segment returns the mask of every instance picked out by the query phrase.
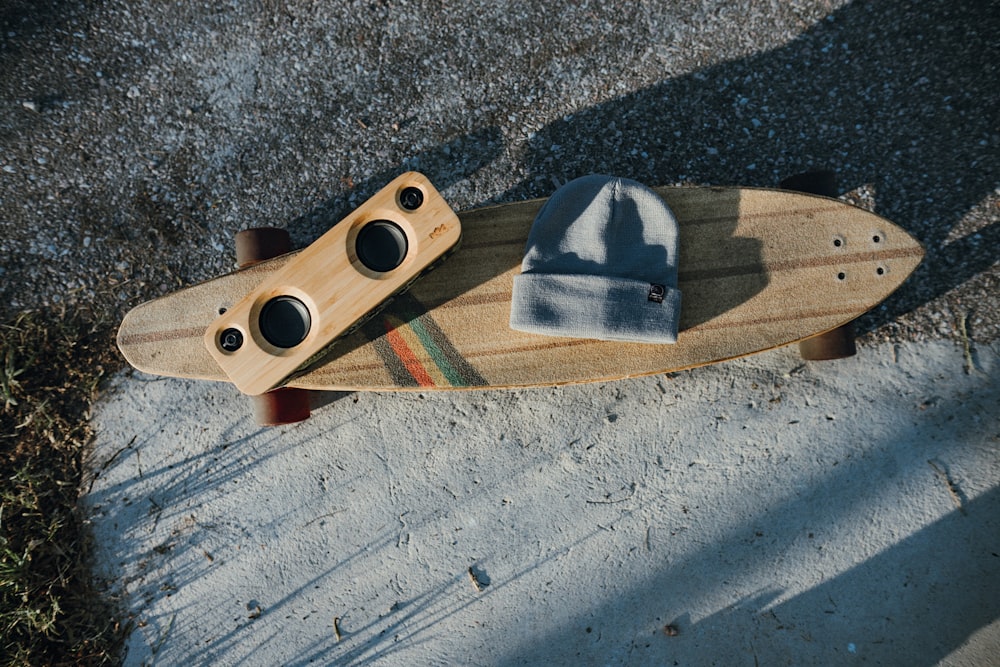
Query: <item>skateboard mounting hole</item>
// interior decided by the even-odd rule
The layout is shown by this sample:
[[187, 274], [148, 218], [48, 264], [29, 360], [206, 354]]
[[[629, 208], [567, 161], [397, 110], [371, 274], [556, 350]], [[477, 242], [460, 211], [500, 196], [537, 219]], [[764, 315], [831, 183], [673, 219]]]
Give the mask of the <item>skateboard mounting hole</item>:
[[872, 238], [873, 242], [877, 244], [881, 242], [881, 237], [879, 234], [875, 234]]
[[876, 270], [877, 275], [881, 276], [885, 274], [886, 272], [885, 268], [880, 266]]
[[833, 244], [836, 247], [840, 247], [843, 245], [843, 241], [841, 239], [837, 238], [838, 239], [834, 239]]
[[220, 316], [226, 313], [227, 312], [227, 308], [223, 307], [220, 307], [218, 310], [218, 315], [220, 315]]
[[837, 279], [840, 281], [844, 281], [847, 277], [845, 272], [839, 272], [837, 275]]

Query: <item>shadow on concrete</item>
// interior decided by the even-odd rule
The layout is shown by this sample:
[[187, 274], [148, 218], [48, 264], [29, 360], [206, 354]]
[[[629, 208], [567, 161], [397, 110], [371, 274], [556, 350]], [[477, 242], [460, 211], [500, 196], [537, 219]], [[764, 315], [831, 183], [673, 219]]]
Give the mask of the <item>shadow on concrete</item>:
[[[665, 614], [650, 623], [650, 634], [636, 637], [628, 664], [732, 664], [755, 665], [786, 664], [840, 664], [852, 658], [878, 664], [936, 665], [962, 645], [977, 631], [1000, 618], [1000, 547], [996, 540], [984, 539], [977, 517], [996, 516], [1000, 508], [1000, 488], [995, 488], [971, 502], [963, 513], [957, 510], [849, 570], [787, 600], [776, 602], [783, 590], [765, 590], [695, 622], [670, 594], [670, 578], [689, 576], [693, 562], [677, 564], [627, 595], [634, 610], [681, 607], [680, 612]], [[592, 654], [579, 646], [586, 638], [582, 627], [561, 627], [538, 642], [513, 652], [501, 665], [527, 664], [543, 657], [555, 664], [567, 664]], [[629, 611], [617, 606], [587, 610], [591, 618]], [[706, 553], [727, 548], [724, 542], [705, 546]], [[718, 578], [739, 577], [739, 572], [719, 570]], [[676, 628], [677, 636], [663, 637], [667, 624]], [[794, 513], [791, 507], [779, 510], [777, 518]], [[817, 525], [831, 517], [816, 516]], [[733, 655], [741, 657], [736, 663], [727, 661]], [[781, 530], [774, 521], [769, 526]]]
[[[722, 639], [745, 649], [745, 663], [780, 664], [787, 660], [800, 664], [836, 664], [853, 658], [884, 664], [900, 662], [899, 638], [909, 638], [905, 663], [911, 665], [937, 665], [977, 631], [1000, 618], [1000, 542], [985, 537], [975, 519], [996, 515], [1000, 507], [1000, 487], [995, 488], [873, 557], [807, 591], [772, 605], [772, 599], [778, 592], [744, 600], [684, 628], [679, 640], [707, 644]], [[749, 625], [756, 628], [753, 641], [742, 638], [736, 628]]]
[[[932, 409], [916, 412], [911, 424], [872, 442], [858, 442], [838, 461], [828, 461], [809, 479], [790, 480], [787, 495], [743, 521], [722, 520], [725, 529], [690, 549], [667, 548], [649, 576], [621, 578], [624, 583], [611, 599], [594, 596], [594, 603], [574, 611], [572, 622], [533, 627], [529, 643], [514, 638], [495, 664], [575, 664], [588, 660], [618, 664], [836, 664], [853, 657], [881, 664], [933, 665], [952, 653], [976, 631], [1000, 618], [1000, 546], [990, 529], [1000, 512], [1000, 486], [984, 491], [951, 512], [842, 571], [821, 577], [821, 583], [790, 596], [780, 587], [765, 589], [698, 619], [696, 609], [757, 572], [788, 571], [798, 553], [838, 549], [838, 542], [830, 537], [852, 524], [892, 535], [897, 529], [883, 488], [872, 480], [885, 480], [887, 488], [900, 489], [900, 479], [937, 477], [918, 444], [941, 436], [955, 425], [962, 425], [961, 437], [939, 439], [936, 455], [947, 460], [950, 452], [995, 438], [996, 419], [986, 418], [983, 409], [997, 402], [997, 392], [980, 384], [973, 401], [960, 391], [936, 398]], [[477, 593], [463, 573], [432, 588], [403, 595], [381, 614], [359, 613], [342, 626], [343, 637], [298, 647], [291, 660], [368, 665], [419, 645], [442, 640], [438, 623], [461, 614], [470, 621], [483, 620], [492, 595], [524, 594], [524, 579], [540, 571], [572, 567], [573, 558], [562, 558], [601, 540], [607, 530], [627, 530], [645, 521], [641, 503], [624, 505], [610, 525], [591, 527], [571, 539], [552, 539], [550, 552], [500, 576], [491, 566], [493, 554], [485, 553], [475, 564], [484, 584]], [[330, 578], [358, 559], [380, 562], [400, 546], [391, 528], [368, 537], [363, 546], [316, 570], [303, 584], [272, 603], [265, 612], [282, 617], [303, 606], [298, 596], [330, 585]], [[240, 654], [251, 630], [250, 620], [206, 644], [206, 654], [221, 660]], [[521, 468], [521, 474], [559, 465], [557, 453], [568, 445], [552, 442]], [[283, 638], [253, 633], [255, 647], [281, 647]], [[681, 442], [664, 449], [664, 454], [682, 463], [689, 454]], [[621, 656], [621, 628], [636, 633], [627, 659]], [[914, 410], [907, 397], [885, 397], [900, 414]], [[433, 508], [407, 527], [413, 532], [436, 517]], [[667, 638], [662, 631], [667, 623], [677, 627], [679, 635]], [[211, 492], [212, 484], [192, 490], [194, 499]], [[656, 524], [652, 530], [667, 535], [672, 526]], [[467, 494], [462, 503], [475, 507], [478, 497]], [[842, 545], [853, 553], [864, 553], [856, 544]], [[948, 491], [940, 485], [941, 499], [947, 503]], [[475, 492], [486, 496], [492, 491], [484, 486]], [[746, 560], [747, 544], [756, 556]], [[667, 502], [647, 496], [644, 502]], [[199, 623], [195, 614], [184, 622]], [[906, 502], [906, 491], [895, 502]], [[168, 619], [151, 619], [165, 626]]]

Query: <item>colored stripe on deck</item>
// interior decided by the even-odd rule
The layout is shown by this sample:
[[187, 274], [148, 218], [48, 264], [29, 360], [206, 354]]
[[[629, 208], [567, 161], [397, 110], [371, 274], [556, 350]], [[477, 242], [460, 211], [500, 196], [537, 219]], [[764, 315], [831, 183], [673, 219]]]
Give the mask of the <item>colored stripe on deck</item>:
[[434, 381], [424, 368], [405, 339], [402, 330], [396, 327], [390, 319], [385, 318], [386, 336], [393, 353], [416, 382], [418, 386], [427, 387], [436, 386]]
[[458, 372], [452, 367], [445, 355], [423, 323], [420, 319], [415, 319], [410, 322], [410, 327], [421, 343], [442, 375], [447, 383], [452, 386], [465, 386], [465, 382]]
[[455, 387], [484, 386], [489, 383], [458, 351], [421, 303], [411, 295], [403, 295], [364, 329], [391, 378], [393, 383], [401, 387], [429, 387], [450, 386]]

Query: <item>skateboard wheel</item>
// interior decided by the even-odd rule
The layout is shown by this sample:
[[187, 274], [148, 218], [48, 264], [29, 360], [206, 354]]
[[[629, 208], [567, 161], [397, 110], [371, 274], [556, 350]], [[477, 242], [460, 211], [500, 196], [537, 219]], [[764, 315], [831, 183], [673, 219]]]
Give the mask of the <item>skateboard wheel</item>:
[[376, 220], [368, 224], [360, 230], [356, 243], [356, 251], [359, 259], [363, 265], [375, 272], [388, 272], [400, 266], [405, 258], [408, 248], [407, 238], [403, 230], [396, 224], [387, 220]]
[[791, 176], [781, 181], [779, 187], [783, 189], [835, 198], [839, 196], [836, 173], [831, 170], [821, 170], [801, 173]]
[[282, 387], [254, 397], [254, 410], [256, 422], [262, 426], [277, 426], [291, 424], [303, 421], [310, 417], [310, 401], [309, 392], [305, 389]]
[[853, 323], [849, 323], [831, 331], [800, 341], [799, 346], [800, 355], [803, 359], [813, 361], [842, 359], [855, 355], [857, 351], [855, 341], [855, 335]]
[[259, 227], [240, 231], [235, 235], [236, 257], [239, 268], [247, 268], [265, 260], [290, 252], [291, 248], [291, 241], [287, 230], [273, 227]]

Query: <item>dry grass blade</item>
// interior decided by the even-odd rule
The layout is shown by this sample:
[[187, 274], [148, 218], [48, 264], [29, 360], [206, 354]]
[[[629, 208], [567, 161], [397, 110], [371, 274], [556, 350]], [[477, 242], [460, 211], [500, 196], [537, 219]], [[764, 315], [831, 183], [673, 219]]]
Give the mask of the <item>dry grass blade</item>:
[[77, 506], [85, 449], [91, 437], [87, 420], [91, 403], [106, 366], [116, 366], [109, 328], [92, 325], [82, 316], [61, 312], [31, 312], [0, 326], [0, 492], [0, 665], [102, 665], [115, 663], [120, 634], [115, 609], [97, 593], [89, 574], [87, 531]]

